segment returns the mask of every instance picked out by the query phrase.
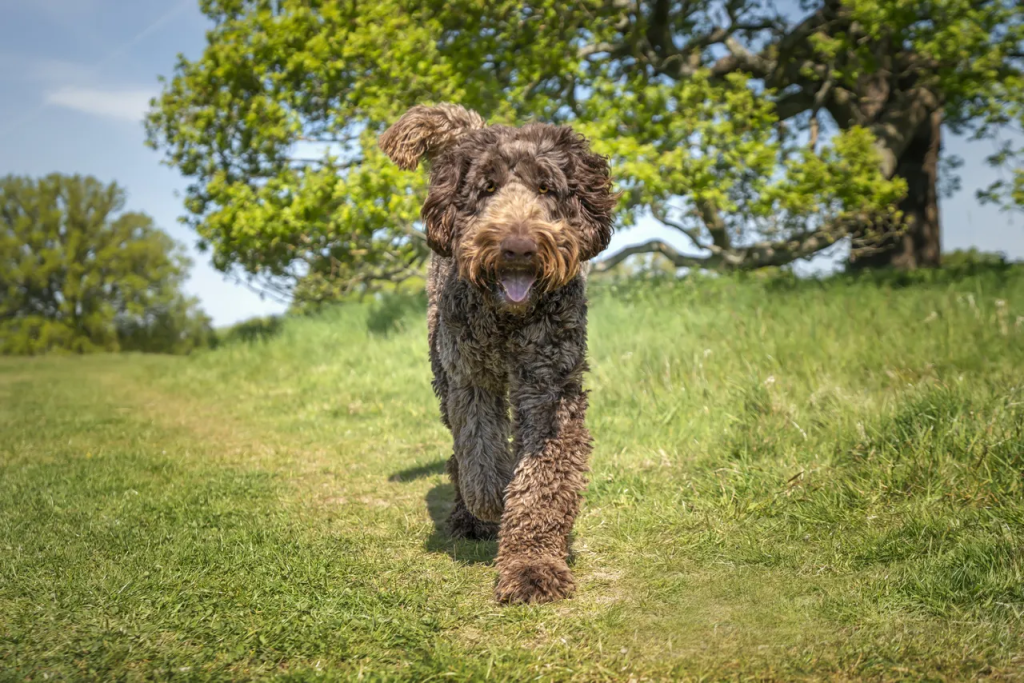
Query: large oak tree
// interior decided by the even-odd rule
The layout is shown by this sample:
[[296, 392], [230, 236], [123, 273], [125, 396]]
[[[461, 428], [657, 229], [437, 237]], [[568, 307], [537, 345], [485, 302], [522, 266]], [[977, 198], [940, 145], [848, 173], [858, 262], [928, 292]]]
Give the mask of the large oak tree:
[[[197, 61], [181, 58], [148, 117], [149, 141], [192, 181], [186, 197], [187, 219], [222, 270], [239, 270], [261, 290], [315, 300], [406, 277], [420, 268], [428, 253], [417, 223], [424, 177], [393, 168], [375, 148], [375, 135], [413, 103], [458, 101], [497, 123], [537, 118], [570, 123], [592, 137], [595, 147], [612, 158], [623, 196], [619, 219], [624, 226], [648, 214], [694, 246], [685, 254], [659, 239], [610, 257], [608, 265], [634, 253], [658, 252], [679, 266], [747, 269], [788, 263], [849, 239], [858, 264], [934, 265], [940, 258], [937, 182], [943, 129], [989, 138], [1022, 118], [1022, 13], [1018, 0], [819, 0], [785, 8], [757, 0], [604, 0], [519, 2], [470, 0], [360, 3], [343, 0], [201, 0], [201, 8], [212, 22], [207, 48]], [[987, 198], [1014, 201], [1013, 182], [991, 188]], [[994, 161], [1013, 161], [1016, 150], [1006, 148]]]

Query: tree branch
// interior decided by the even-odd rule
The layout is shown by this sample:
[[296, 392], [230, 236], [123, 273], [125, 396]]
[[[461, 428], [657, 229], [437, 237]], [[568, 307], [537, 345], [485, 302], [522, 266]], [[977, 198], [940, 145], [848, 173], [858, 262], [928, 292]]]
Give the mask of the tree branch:
[[596, 54], [606, 53], [613, 57], [622, 55], [628, 53], [629, 47], [624, 43], [617, 43], [602, 42], [591, 45], [586, 45], [580, 48], [577, 55], [584, 60]]
[[680, 223], [670, 220], [665, 212], [652, 208], [652, 214], [654, 218], [665, 225], [674, 229], [687, 236], [695, 247], [702, 250], [708, 248], [701, 242], [699, 231], [688, 228]]
[[613, 269], [631, 256], [649, 253], [657, 253], [667, 258], [677, 267], [702, 268], [714, 268], [721, 262], [717, 256], [697, 257], [685, 255], [661, 240], [654, 239], [639, 245], [625, 248], [613, 255], [599, 262], [595, 268], [596, 272], [601, 273], [607, 272]]
[[736, 71], [743, 71], [762, 78], [767, 77], [775, 68], [774, 62], [763, 55], [755, 54], [742, 45], [734, 36], [730, 35], [724, 42], [730, 54], [721, 58], [711, 66], [711, 74], [721, 77]]
[[696, 204], [699, 214], [707, 229], [711, 235], [714, 247], [720, 250], [728, 250], [732, 248], [731, 240], [728, 234], [727, 227], [719, 212], [717, 207], [710, 201], [706, 200], [698, 200]]
[[773, 241], [762, 241], [747, 246], [728, 249], [720, 249], [713, 247], [703, 247], [713, 252], [706, 256], [692, 256], [684, 254], [662, 241], [657, 239], [623, 249], [599, 263], [595, 272], [608, 272], [631, 256], [649, 253], [661, 254], [677, 267], [748, 271], [768, 267], [779, 267], [803, 258], [807, 258], [853, 234], [857, 227], [870, 219], [863, 217], [847, 217], [838, 219], [819, 229], [790, 238]]
[[728, 270], [753, 270], [766, 267], [776, 267], [785, 265], [799, 259], [811, 256], [850, 234], [853, 226], [842, 222], [842, 226], [836, 225], [808, 233], [797, 238], [773, 242], [765, 241], [756, 243], [749, 246], [731, 251], [723, 256], [723, 262]]
[[776, 115], [780, 121], [784, 121], [794, 117], [814, 107], [814, 97], [808, 94], [806, 90], [802, 88], [800, 90], [784, 95], [777, 100], [776, 105]]

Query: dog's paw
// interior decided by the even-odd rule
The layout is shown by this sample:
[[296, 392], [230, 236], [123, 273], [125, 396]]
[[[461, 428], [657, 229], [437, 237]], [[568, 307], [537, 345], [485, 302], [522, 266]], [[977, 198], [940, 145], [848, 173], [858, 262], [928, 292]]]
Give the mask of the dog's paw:
[[485, 522], [474, 517], [463, 504], [459, 504], [453, 509], [448, 521], [448, 529], [451, 537], [457, 539], [480, 540], [496, 540], [499, 526], [495, 523]]
[[543, 603], [555, 601], [571, 596], [575, 589], [575, 582], [565, 561], [560, 558], [532, 558], [505, 562], [499, 566], [499, 577], [495, 593], [497, 601], [504, 604], [527, 603]]

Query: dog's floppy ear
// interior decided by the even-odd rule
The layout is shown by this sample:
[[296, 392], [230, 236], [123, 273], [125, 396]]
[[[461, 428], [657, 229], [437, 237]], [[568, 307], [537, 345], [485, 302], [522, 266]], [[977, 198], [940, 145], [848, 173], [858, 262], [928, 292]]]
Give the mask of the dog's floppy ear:
[[428, 246], [441, 256], [449, 257], [457, 212], [454, 202], [463, 170], [458, 160], [449, 154], [446, 161], [440, 160], [467, 131], [484, 128], [486, 124], [480, 114], [457, 105], [442, 104], [435, 106], [418, 105], [412, 108], [380, 136], [378, 143], [382, 151], [402, 169], [414, 170], [423, 158], [440, 161], [431, 170], [430, 188], [422, 212]]
[[570, 128], [563, 128], [561, 144], [569, 151], [571, 168], [569, 174], [571, 198], [580, 216], [583, 240], [580, 261], [590, 260], [607, 248], [612, 235], [613, 210], [619, 198], [618, 193], [613, 192], [609, 166], [605, 158], [591, 151], [585, 138]]
[[450, 257], [452, 253], [452, 244], [457, 216], [455, 200], [464, 171], [462, 159], [452, 158], [456, 155], [447, 155], [439, 160], [432, 168], [428, 193], [421, 212], [428, 246], [436, 253], [444, 257]]
[[379, 137], [378, 143], [381, 150], [402, 169], [409, 170], [415, 169], [422, 158], [433, 158], [452, 146], [465, 131], [484, 128], [485, 122], [478, 113], [458, 105], [441, 104], [436, 106], [417, 105], [413, 107]]

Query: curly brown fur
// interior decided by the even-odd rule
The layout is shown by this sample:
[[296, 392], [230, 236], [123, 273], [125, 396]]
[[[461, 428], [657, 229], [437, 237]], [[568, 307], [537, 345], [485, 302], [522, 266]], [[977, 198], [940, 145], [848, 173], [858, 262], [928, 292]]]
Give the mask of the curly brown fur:
[[447, 468], [457, 494], [449, 525], [453, 537], [486, 538], [500, 522], [496, 598], [501, 602], [544, 602], [567, 597], [575, 588], [567, 563], [568, 540], [579, 506], [592, 442], [584, 423], [587, 403], [581, 380], [586, 369], [586, 329], [585, 262], [604, 250], [611, 236], [611, 214], [615, 202], [606, 161], [590, 151], [585, 140], [568, 128], [535, 123], [523, 127], [487, 126], [472, 112], [442, 104], [439, 108], [414, 107], [381, 137], [381, 148], [404, 168], [414, 168], [423, 156], [432, 163], [430, 188], [422, 212], [428, 243], [435, 252], [428, 274], [428, 337], [434, 389], [440, 401], [442, 422], [453, 432], [454, 453]]
[[455, 490], [455, 497], [453, 509], [448, 519], [448, 528], [450, 536], [457, 539], [482, 540], [492, 540], [497, 538], [499, 525], [494, 522], [486, 522], [476, 517], [468, 510], [462, 497], [459, 485], [458, 462], [454, 456], [448, 461], [446, 468]]
[[[542, 209], [533, 199], [529, 190], [516, 185], [488, 204], [481, 218], [473, 223], [457, 247], [457, 260], [461, 276], [476, 285], [481, 285], [486, 278], [499, 272], [502, 259], [502, 242], [511, 234], [519, 234], [536, 242], [538, 281], [545, 289], [556, 289], [563, 286], [579, 273], [580, 265], [578, 258], [580, 250], [579, 238], [576, 232], [563, 221], [547, 221]], [[517, 226], [510, 230], [509, 225]]]
[[380, 137], [379, 146], [399, 167], [408, 170], [415, 169], [421, 158], [431, 154], [449, 145], [466, 129], [481, 128], [485, 125], [483, 119], [477, 113], [456, 105], [445, 104], [434, 107], [416, 106], [409, 110], [398, 123], [390, 128]]

